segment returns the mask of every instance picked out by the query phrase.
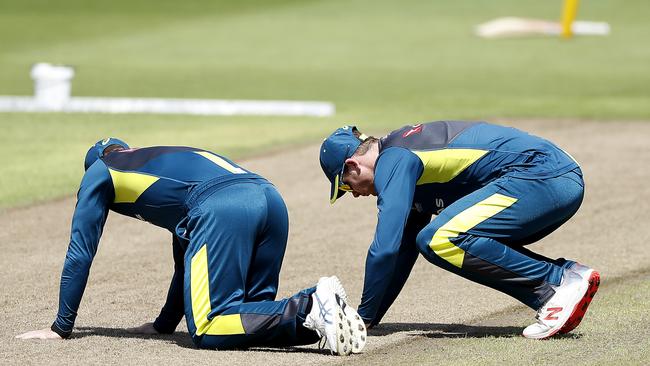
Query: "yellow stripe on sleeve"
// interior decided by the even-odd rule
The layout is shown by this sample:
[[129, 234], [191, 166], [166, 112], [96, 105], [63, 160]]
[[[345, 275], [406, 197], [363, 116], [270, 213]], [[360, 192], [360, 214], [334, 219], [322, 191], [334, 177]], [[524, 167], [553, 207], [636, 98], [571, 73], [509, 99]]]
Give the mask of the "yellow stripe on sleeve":
[[203, 151], [199, 151], [194, 153], [202, 156], [211, 161], [217, 165], [230, 172], [236, 174], [242, 174], [247, 172], [240, 168], [233, 165], [220, 157], [210, 153]]
[[136, 201], [142, 193], [148, 189], [152, 185], [160, 179], [154, 176], [132, 172], [122, 172], [112, 169], [108, 169], [112, 179], [115, 192], [115, 196], [114, 203], [132, 203]]
[[469, 149], [448, 149], [429, 151], [413, 151], [421, 160], [424, 166], [424, 170], [421, 177], [416, 184], [439, 183], [443, 183], [448, 182], [464, 171], [468, 167], [489, 152], [487, 150]]

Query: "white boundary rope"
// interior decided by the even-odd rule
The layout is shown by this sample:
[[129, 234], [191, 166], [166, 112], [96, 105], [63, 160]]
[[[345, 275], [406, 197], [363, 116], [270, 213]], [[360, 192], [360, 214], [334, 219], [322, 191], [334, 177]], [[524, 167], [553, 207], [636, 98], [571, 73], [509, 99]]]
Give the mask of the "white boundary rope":
[[250, 100], [221, 100], [187, 99], [133, 98], [70, 97], [66, 102], [53, 104], [42, 103], [33, 97], [7, 96], [0, 96], [0, 112], [56, 112], [79, 113], [141, 113], [164, 114], [215, 115], [249, 115], [306, 116], [325, 117], [334, 115], [335, 107], [333, 103], [312, 101], [272, 101]]

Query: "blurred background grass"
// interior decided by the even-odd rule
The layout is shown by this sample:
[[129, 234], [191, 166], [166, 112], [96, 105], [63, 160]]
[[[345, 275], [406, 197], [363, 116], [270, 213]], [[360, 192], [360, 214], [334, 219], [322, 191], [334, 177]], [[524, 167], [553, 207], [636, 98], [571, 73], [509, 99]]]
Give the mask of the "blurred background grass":
[[134, 115], [0, 113], [0, 208], [21, 205], [73, 193], [81, 176], [83, 155], [90, 144], [108, 135], [119, 136], [135, 146], [155, 144], [192, 145], [214, 150], [237, 159], [298, 144], [314, 143], [340, 124], [354, 122], [367, 131], [378, 133], [407, 123], [439, 119], [477, 119], [564, 118], [608, 120], [629, 119], [650, 120], [650, 52], [647, 41], [650, 36], [650, 3], [644, 0], [595, 0], [581, 3], [578, 19], [608, 21], [613, 28], [610, 37], [579, 37], [568, 41], [557, 38], [486, 40], [473, 36], [474, 25], [506, 15], [555, 20], [560, 18], [561, 1], [468, 0], [450, 1], [275, 1], [187, 1], [115, 0], [110, 2], [81, 0], [0, 0], [0, 95], [32, 95], [29, 67], [39, 61], [74, 65], [76, 69], [72, 95], [195, 98], [321, 100], [334, 101], [338, 113], [332, 118], [269, 117], [205, 117]]

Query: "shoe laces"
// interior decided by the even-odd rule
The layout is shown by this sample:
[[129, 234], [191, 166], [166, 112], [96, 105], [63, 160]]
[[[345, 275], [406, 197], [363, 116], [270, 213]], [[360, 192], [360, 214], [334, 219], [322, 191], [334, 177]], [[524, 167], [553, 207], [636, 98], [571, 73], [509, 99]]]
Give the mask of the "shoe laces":
[[[327, 340], [325, 336], [321, 336], [317, 344], [319, 350], [322, 350], [326, 348], [327, 344]], [[333, 352], [330, 348], [330, 352], [333, 354]], [[329, 350], [329, 347], [327, 347], [328, 348]]]
[[317, 296], [314, 296], [319, 305], [314, 304], [314, 306], [319, 306], [319, 310], [317, 316], [309, 314], [302, 325], [316, 332], [319, 337], [317, 344], [318, 349], [322, 350], [326, 348], [329, 349], [331, 354], [334, 354], [334, 351], [330, 348], [328, 344], [327, 337], [325, 329], [325, 324], [331, 322], [326, 319], [326, 317], [330, 312], [326, 311], [322, 305], [324, 305]]

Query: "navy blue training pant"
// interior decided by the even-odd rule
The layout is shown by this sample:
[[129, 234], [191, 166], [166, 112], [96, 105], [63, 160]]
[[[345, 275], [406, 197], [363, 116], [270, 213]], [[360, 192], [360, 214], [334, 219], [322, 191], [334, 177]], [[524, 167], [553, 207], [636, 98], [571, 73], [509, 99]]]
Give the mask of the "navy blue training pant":
[[511, 296], [534, 309], [540, 308], [555, 292], [550, 285], [558, 285], [561, 280], [563, 269], [574, 262], [563, 259], [551, 259], [530, 251], [523, 246], [538, 240], [551, 233], [576, 213], [583, 199], [584, 185], [580, 169], [576, 169], [555, 178], [527, 179], [505, 176], [460, 199], [445, 209], [417, 235], [417, 248], [430, 262], [473, 281], [493, 288]]
[[221, 349], [244, 348], [254, 346], [285, 346], [315, 343], [318, 339], [317, 334], [301, 326], [308, 311], [309, 298], [314, 288], [304, 290], [289, 298], [275, 301], [282, 262], [286, 247], [288, 231], [288, 217], [285, 203], [273, 185], [262, 179], [249, 179], [215, 187], [203, 193], [192, 203], [185, 229], [189, 244], [185, 254], [184, 303], [188, 328], [194, 342], [200, 348]]

